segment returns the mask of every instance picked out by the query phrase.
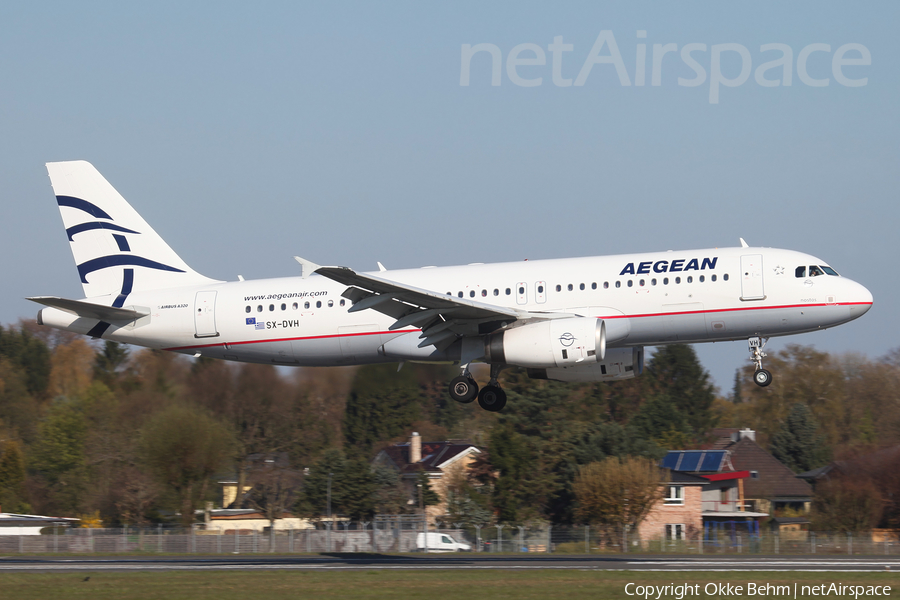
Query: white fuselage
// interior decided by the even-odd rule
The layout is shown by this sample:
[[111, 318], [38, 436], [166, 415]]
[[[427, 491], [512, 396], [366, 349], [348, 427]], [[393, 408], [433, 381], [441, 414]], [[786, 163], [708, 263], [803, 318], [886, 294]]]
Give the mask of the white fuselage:
[[[788, 335], [832, 327], [862, 316], [872, 305], [872, 296], [865, 287], [844, 277], [826, 274], [808, 277], [809, 266], [828, 266], [824, 261], [800, 252], [765, 248], [730, 248], [398, 270], [378, 273], [397, 282], [483, 303], [537, 312], [561, 312], [600, 318], [628, 334], [610, 343], [611, 347], [648, 346], [679, 342], [693, 343]], [[348, 287], [319, 275], [233, 282], [131, 293], [123, 304], [151, 314], [131, 324], [109, 329], [102, 338], [138, 345], [237, 361], [314, 366], [343, 365], [410, 360], [459, 360], [458, 353], [437, 352], [433, 347], [417, 349], [418, 330], [413, 327], [388, 331], [395, 319], [370, 309], [350, 313], [351, 302], [341, 296]], [[44, 308], [39, 318], [43, 324], [86, 333], [97, 323], [54, 308]], [[409, 336], [410, 343], [397, 343], [398, 336]], [[111, 301], [100, 298], [91, 301], [108, 305]], [[805, 267], [804, 276], [797, 276], [797, 267]]]

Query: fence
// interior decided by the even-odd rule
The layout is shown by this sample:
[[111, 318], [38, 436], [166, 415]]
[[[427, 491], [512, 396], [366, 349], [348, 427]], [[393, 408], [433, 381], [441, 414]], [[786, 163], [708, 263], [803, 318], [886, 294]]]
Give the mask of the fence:
[[[265, 531], [241, 530], [224, 531], [186, 530], [178, 528], [50, 529], [43, 535], [0, 535], [0, 554], [45, 553], [75, 554], [90, 553], [114, 554], [129, 553], [215, 554], [296, 553], [398, 553], [422, 551], [417, 546], [417, 535], [426, 530], [421, 522], [384, 520], [372, 522], [337, 522], [334, 528]], [[566, 527], [543, 524], [531, 526], [486, 525], [475, 526], [458, 523], [427, 527], [429, 532], [442, 533], [471, 546], [472, 552], [493, 553], [565, 553], [580, 554], [603, 553], [748, 554], [795, 554], [900, 555], [900, 543], [896, 536], [873, 532], [853, 533], [830, 533], [801, 531], [752, 533], [747, 531], [723, 530], [710, 531], [693, 539], [642, 539], [624, 534], [613, 535], [593, 527]]]

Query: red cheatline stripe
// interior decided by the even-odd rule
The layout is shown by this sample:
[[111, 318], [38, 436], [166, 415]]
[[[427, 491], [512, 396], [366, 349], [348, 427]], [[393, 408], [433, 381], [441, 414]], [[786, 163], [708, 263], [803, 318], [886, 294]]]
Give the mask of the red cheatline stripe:
[[[597, 318], [610, 319], [637, 318], [645, 318], [680, 315], [706, 314], [758, 310], [769, 310], [834, 306], [872, 305], [872, 302], [851, 302], [849, 303], [832, 303], [784, 305], [764, 307], [743, 307], [720, 309], [676, 312], [601, 316]], [[412, 330], [405, 329], [401, 330], [355, 333], [333, 334], [313, 336], [240, 341], [227, 343], [231, 346], [277, 342], [282, 341], [294, 341], [352, 337], [358, 336], [407, 333], [422, 330], [418, 329]], [[173, 351], [205, 348], [222, 347], [225, 343], [165, 348], [165, 350]]]

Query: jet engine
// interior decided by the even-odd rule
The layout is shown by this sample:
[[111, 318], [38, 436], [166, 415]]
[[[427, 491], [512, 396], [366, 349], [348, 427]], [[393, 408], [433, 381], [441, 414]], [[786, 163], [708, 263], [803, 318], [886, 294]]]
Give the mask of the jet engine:
[[631, 378], [641, 374], [643, 370], [644, 356], [643, 347], [628, 347], [607, 349], [605, 358], [597, 362], [584, 365], [567, 366], [556, 368], [527, 368], [528, 377], [535, 379], [546, 379], [567, 382], [582, 382], [618, 380]]
[[606, 323], [601, 319], [582, 317], [572, 317], [546, 320], [505, 330], [485, 337], [485, 361], [494, 364], [505, 364], [523, 367], [540, 368], [562, 367], [593, 363], [604, 358], [606, 351]]

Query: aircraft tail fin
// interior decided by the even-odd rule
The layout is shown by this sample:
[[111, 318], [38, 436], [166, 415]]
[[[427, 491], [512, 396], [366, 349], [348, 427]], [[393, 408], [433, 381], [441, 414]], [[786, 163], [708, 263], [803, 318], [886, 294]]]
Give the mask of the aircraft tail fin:
[[198, 274], [184, 262], [90, 163], [84, 161], [48, 162], [47, 168], [86, 297], [115, 296], [112, 306], [121, 307], [129, 293], [136, 291], [212, 283], [216, 281]]

